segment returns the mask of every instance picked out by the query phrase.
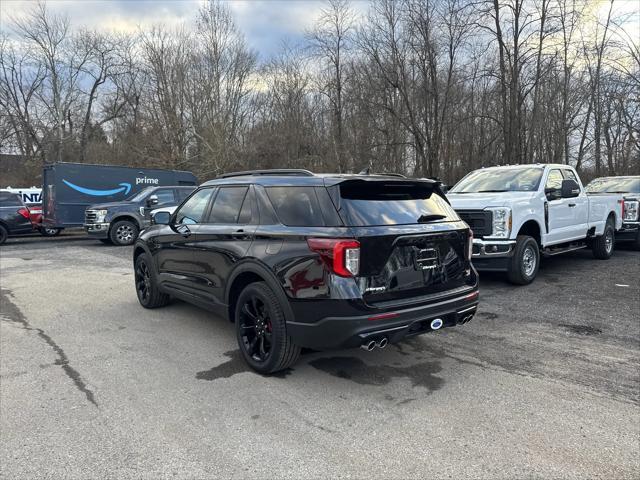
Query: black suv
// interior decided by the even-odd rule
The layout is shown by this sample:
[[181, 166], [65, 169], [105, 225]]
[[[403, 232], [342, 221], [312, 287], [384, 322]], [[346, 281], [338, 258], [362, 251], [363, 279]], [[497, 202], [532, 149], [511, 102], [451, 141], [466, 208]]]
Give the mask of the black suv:
[[154, 225], [142, 232], [134, 247], [135, 286], [140, 303], [147, 308], [164, 306], [172, 296], [190, 302], [229, 318], [235, 325], [240, 350], [249, 365], [261, 374], [285, 369], [296, 361], [302, 348], [331, 349], [361, 346], [368, 351], [411, 336], [470, 321], [476, 311], [478, 300], [478, 276], [470, 261], [471, 231], [450, 206], [436, 181], [415, 180], [393, 175], [317, 175], [304, 170], [269, 170], [228, 174], [202, 185], [172, 214], [160, 212], [154, 216]]
[[3, 244], [10, 235], [25, 234], [33, 231], [33, 226], [30, 217], [30, 212], [23, 202], [19, 195], [6, 190], [0, 190], [0, 244]]

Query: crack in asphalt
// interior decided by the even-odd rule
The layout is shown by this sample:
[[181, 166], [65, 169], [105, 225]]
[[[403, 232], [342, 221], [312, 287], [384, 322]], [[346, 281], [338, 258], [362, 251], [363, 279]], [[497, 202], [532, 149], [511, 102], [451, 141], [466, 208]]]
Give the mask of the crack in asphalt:
[[98, 404], [95, 399], [94, 393], [89, 389], [79, 372], [70, 365], [69, 359], [63, 349], [42, 329], [31, 326], [21, 311], [11, 300], [12, 294], [10, 290], [4, 289], [0, 289], [0, 303], [2, 306], [1, 311], [4, 318], [9, 321], [21, 325], [22, 329], [35, 332], [55, 353], [57, 357], [53, 364], [60, 366], [64, 372], [72, 381], [77, 389], [85, 395], [88, 401], [98, 408]]

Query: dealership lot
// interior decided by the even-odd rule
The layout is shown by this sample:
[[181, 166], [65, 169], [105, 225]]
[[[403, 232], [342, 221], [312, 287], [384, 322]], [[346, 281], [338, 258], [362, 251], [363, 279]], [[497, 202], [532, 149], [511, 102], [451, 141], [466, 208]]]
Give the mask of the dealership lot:
[[640, 252], [619, 249], [610, 261], [596, 261], [586, 249], [545, 262], [534, 285], [514, 288], [496, 275], [482, 275], [480, 312], [471, 323], [369, 353], [359, 350], [305, 354], [292, 370], [267, 378], [250, 372], [238, 355], [233, 325], [180, 301], [155, 311], [141, 309], [134, 293], [130, 248], [108, 247], [80, 235], [66, 234], [53, 240], [33, 237], [10, 240], [0, 251], [2, 300], [0, 331], [0, 461], [4, 478], [44, 476], [136, 478], [225, 476], [259, 478], [344, 476], [357, 477], [507, 478], [517, 476], [636, 478], [640, 471]]

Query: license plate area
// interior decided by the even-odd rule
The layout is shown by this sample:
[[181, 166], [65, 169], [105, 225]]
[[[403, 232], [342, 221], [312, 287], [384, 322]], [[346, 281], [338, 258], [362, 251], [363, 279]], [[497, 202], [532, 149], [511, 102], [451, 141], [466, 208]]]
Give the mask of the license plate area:
[[432, 270], [437, 269], [440, 265], [440, 258], [438, 249], [429, 247], [427, 248], [422, 248], [414, 247], [414, 268], [419, 271]]

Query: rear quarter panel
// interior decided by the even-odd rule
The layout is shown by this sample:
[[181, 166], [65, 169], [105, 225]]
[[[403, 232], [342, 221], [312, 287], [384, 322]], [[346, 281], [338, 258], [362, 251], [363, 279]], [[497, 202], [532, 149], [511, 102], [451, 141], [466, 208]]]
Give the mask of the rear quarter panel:
[[595, 227], [595, 235], [602, 235], [609, 215], [613, 213], [615, 222], [615, 229], [619, 230], [622, 224], [620, 196], [613, 194], [599, 195], [587, 195], [589, 206], [589, 228]]

